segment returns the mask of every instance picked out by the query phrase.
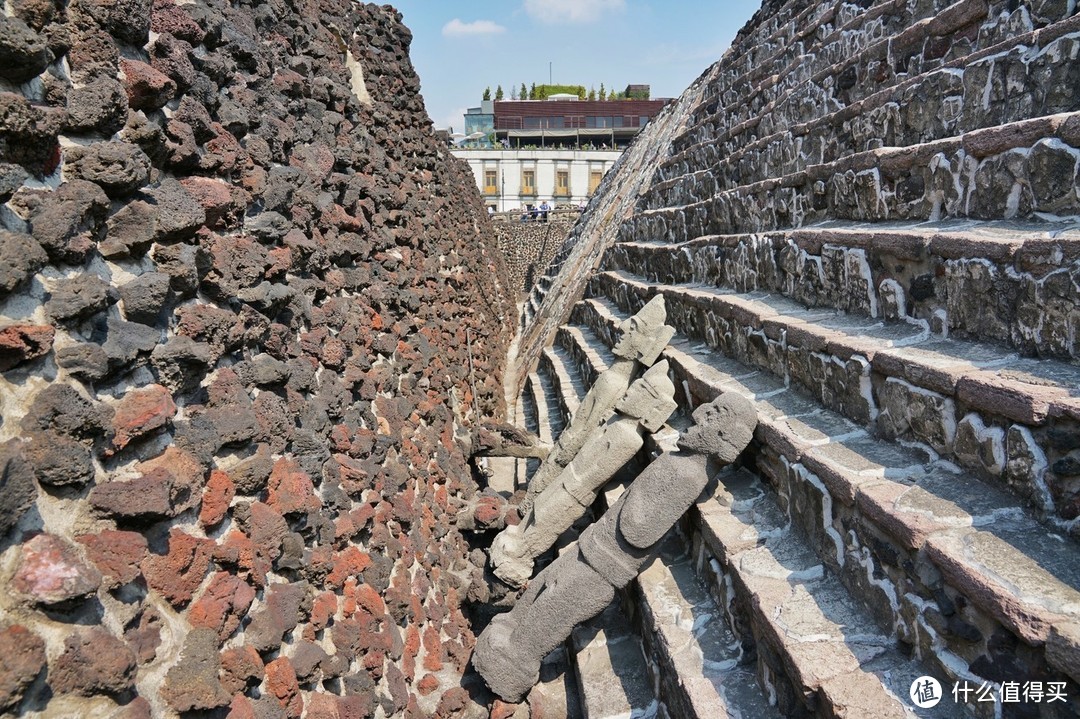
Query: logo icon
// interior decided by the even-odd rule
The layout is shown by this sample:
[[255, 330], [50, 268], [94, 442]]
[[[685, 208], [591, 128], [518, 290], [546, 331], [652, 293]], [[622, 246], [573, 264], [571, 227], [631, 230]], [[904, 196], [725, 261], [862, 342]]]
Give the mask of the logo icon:
[[928, 676], [921, 676], [912, 683], [909, 694], [912, 702], [919, 708], [931, 708], [937, 705], [942, 699], [942, 688], [939, 682], [935, 678]]

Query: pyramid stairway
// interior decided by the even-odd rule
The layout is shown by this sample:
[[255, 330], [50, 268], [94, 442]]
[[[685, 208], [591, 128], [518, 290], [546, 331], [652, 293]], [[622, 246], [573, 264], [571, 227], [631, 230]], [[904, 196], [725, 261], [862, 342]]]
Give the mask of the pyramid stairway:
[[[627, 153], [633, 177], [616, 169], [532, 295], [525, 314], [525, 362], [543, 375], [548, 412], [564, 421], [610, 358], [618, 324], [661, 293], [676, 334], [666, 351], [681, 407], [673, 426], [722, 391], [737, 391], [755, 402], [760, 424], [740, 464], [723, 472], [665, 541], [659, 557], [620, 598], [618, 616], [635, 630], [654, 693], [627, 710], [643, 716], [894, 716], [1063, 717], [1080, 715], [1080, 375], [1076, 340], [1080, 311], [1080, 16], [1072, 2], [816, 2], [767, 2], [720, 60], [637, 143], [660, 142], [656, 156]], [[926, 675], [939, 679], [946, 697], [933, 709], [915, 709], [908, 693], [914, 679]], [[1065, 694], [1067, 701], [1011, 701], [1013, 691], [1034, 680]], [[953, 700], [956, 683], [986, 690]], [[655, 437], [654, 454], [673, 439], [670, 433]], [[633, 179], [632, 203], [619, 188]]]

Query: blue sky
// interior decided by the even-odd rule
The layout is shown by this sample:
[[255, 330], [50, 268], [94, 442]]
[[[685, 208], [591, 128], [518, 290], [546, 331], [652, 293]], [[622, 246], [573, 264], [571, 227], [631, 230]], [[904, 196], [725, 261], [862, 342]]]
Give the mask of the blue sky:
[[436, 127], [461, 129], [464, 109], [479, 104], [484, 88], [502, 84], [508, 100], [511, 86], [547, 83], [550, 63], [553, 82], [621, 90], [629, 83], [651, 84], [653, 97], [676, 97], [726, 50], [734, 36], [760, 5], [760, 0], [714, 0], [707, 2], [681, 2], [677, 0], [514, 0], [503, 2], [427, 0], [397, 0], [394, 4], [403, 14], [405, 23], [414, 34], [410, 55], [419, 75], [428, 111]]

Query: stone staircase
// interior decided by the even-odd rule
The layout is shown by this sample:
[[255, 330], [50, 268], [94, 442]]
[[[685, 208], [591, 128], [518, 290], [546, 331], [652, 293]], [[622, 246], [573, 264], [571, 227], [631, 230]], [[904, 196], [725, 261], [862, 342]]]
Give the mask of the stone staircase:
[[[567, 417], [580, 394], [609, 364], [618, 324], [660, 293], [677, 334], [665, 352], [683, 416], [723, 391], [737, 391], [755, 402], [760, 418], [754, 441], [739, 464], [721, 475], [665, 543], [659, 558], [620, 599], [643, 645], [660, 711], [674, 716], [885, 716], [1080, 717], [1080, 280], [1080, 18], [1075, 3], [1010, 0], [901, 0], [822, 3], [766, 1], [721, 60], [705, 72], [658, 125], [638, 138], [660, 150], [611, 175], [532, 297], [525, 323], [522, 368], [558, 356], [583, 382], [553, 397]], [[1003, 701], [1010, 688], [1032, 680], [1064, 689], [1068, 702]], [[940, 680], [946, 697], [933, 709], [915, 709], [907, 691], [924, 674]], [[996, 701], [953, 701], [956, 684], [991, 688]]]

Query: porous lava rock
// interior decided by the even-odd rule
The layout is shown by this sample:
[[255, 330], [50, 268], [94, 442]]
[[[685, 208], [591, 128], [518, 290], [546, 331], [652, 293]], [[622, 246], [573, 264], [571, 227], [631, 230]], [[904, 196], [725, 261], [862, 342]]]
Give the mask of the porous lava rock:
[[[2, 395], [0, 525], [21, 629], [8, 629], [29, 660], [0, 668], [0, 700], [13, 707], [32, 692], [35, 711], [93, 714], [112, 701], [116, 717], [195, 712], [258, 716], [370, 716], [377, 708], [433, 712], [439, 693], [420, 698], [414, 683], [420, 658], [405, 651], [407, 636], [447, 642], [439, 692], [456, 686], [465, 665], [452, 659], [471, 649], [462, 579], [480, 576], [475, 556], [456, 528], [456, 511], [478, 492], [469, 468], [471, 427], [504, 411], [500, 378], [515, 315], [496, 241], [471, 175], [433, 132], [408, 55], [409, 34], [392, 8], [339, 1], [245, 4], [163, 0], [12, 1], [0, 24], [0, 241], [0, 370], [15, 392]], [[51, 666], [40, 660], [33, 637], [48, 637]]]

